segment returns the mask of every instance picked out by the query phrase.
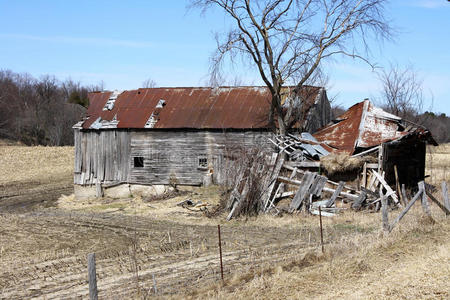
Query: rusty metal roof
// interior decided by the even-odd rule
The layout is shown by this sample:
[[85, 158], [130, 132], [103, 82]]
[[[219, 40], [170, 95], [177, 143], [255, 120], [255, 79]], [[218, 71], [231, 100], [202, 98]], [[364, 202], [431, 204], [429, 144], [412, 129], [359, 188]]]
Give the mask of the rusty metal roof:
[[[420, 133], [422, 136], [426, 129], [409, 126], [409, 128], [403, 123], [401, 118], [386, 112], [380, 108], [376, 107], [368, 100], [365, 100], [352, 106], [343, 114], [336, 119], [335, 124], [328, 125], [315, 133], [314, 136], [318, 141], [325, 143], [334, 148], [339, 152], [344, 152], [349, 154], [353, 154], [357, 148], [370, 148], [386, 142], [399, 139], [411, 133]], [[432, 139], [431, 135], [426, 135], [428, 136]]]
[[[77, 125], [84, 129], [123, 128], [155, 128], [164, 129], [185, 128], [208, 129], [256, 129], [269, 128], [269, 117], [271, 101], [271, 94], [267, 87], [220, 87], [216, 88], [188, 87], [186, 88], [147, 88], [118, 92], [95, 92], [89, 94], [90, 105], [87, 111], [87, 119]], [[302, 97], [305, 98], [308, 108], [313, 105], [321, 89], [317, 87], [305, 87], [301, 92]]]

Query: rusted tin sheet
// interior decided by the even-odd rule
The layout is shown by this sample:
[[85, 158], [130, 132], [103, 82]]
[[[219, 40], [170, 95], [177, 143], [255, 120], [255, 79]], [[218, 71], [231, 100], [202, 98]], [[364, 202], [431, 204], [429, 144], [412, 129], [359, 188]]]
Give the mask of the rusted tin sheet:
[[401, 124], [401, 118], [386, 112], [379, 108], [374, 106], [368, 99], [356, 104], [343, 114], [336, 119], [337, 123], [324, 127], [313, 135], [317, 140], [327, 144], [340, 152], [344, 152], [349, 154], [353, 154], [357, 148], [370, 148], [381, 144], [385, 142], [398, 139], [410, 133], [410, 131], [406, 131]]
[[[90, 105], [87, 112], [88, 118], [82, 125], [83, 129], [88, 129], [95, 123], [104, 122], [111, 126], [111, 121], [117, 120], [117, 128], [158, 128], [162, 129], [185, 128], [208, 129], [260, 129], [269, 127], [269, 118], [271, 102], [271, 95], [267, 87], [229, 87], [211, 88], [191, 87], [189, 88], [150, 88], [126, 91], [119, 94], [115, 100], [111, 101], [112, 92], [93, 93], [89, 94]], [[308, 108], [312, 106], [321, 88], [309, 87], [316, 92], [312, 93], [308, 90], [306, 102]], [[104, 108], [108, 101], [114, 102], [110, 110]], [[155, 107], [162, 99], [164, 103], [162, 108]], [[150, 118], [154, 122], [149, 122]]]

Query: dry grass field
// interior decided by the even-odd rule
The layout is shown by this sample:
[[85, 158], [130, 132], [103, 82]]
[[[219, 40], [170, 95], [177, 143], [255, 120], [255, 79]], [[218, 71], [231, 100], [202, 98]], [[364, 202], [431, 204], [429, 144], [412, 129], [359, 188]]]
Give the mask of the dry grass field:
[[450, 143], [445, 143], [447, 144], [442, 144], [436, 147], [434, 146], [427, 146], [426, 163], [426, 175], [430, 176], [426, 181], [431, 184], [440, 185], [443, 180], [449, 181], [450, 175]]
[[[67, 148], [0, 146], [1, 173], [0, 216], [0, 299], [61, 298], [88, 298], [86, 255], [92, 252], [96, 252], [99, 294], [100, 299], [142, 299], [154, 296], [154, 277], [157, 288], [157, 298], [240, 299], [436, 299], [448, 299], [450, 295], [448, 283], [450, 275], [450, 221], [433, 203], [431, 220], [424, 218], [420, 205], [416, 205], [389, 235], [382, 234], [381, 215], [376, 213], [346, 211], [337, 217], [324, 219], [325, 254], [320, 251], [319, 217], [300, 214], [280, 217], [265, 216], [225, 221], [225, 214], [209, 218], [201, 211], [189, 210], [175, 204], [184, 199], [207, 202], [212, 206], [219, 201], [220, 191], [217, 187], [201, 189], [169, 199], [144, 199], [138, 195], [128, 199], [100, 199], [93, 201], [76, 201], [71, 195], [73, 149]], [[225, 282], [220, 281], [217, 239], [217, 224], [221, 224], [222, 230]], [[447, 162], [450, 148], [442, 147], [440, 151], [433, 159]], [[390, 221], [399, 214], [399, 210], [389, 212]], [[435, 172], [435, 164], [427, 164], [427, 175], [432, 165]]]

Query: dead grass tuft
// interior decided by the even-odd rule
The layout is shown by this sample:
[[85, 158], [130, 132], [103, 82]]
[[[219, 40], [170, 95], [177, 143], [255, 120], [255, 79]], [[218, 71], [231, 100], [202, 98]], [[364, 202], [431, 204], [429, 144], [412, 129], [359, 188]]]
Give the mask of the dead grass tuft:
[[372, 160], [371, 155], [365, 158], [359, 157], [352, 157], [348, 155], [344, 154], [331, 154], [321, 158], [320, 163], [321, 161], [321, 166], [325, 169], [328, 175], [332, 175], [338, 173], [350, 172], [355, 170], [361, 168], [364, 163]]

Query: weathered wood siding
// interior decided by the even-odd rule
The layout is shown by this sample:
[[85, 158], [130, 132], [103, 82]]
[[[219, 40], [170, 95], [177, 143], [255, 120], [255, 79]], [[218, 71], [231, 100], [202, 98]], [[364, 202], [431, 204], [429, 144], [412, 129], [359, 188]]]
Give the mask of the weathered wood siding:
[[[198, 131], [182, 131], [136, 130], [122, 131], [118, 130], [96, 131], [83, 131], [75, 130], [75, 173], [74, 180], [75, 184], [93, 184], [97, 178], [102, 182], [122, 182], [146, 184], [168, 184], [175, 179], [178, 184], [191, 185], [198, 185], [202, 184], [204, 176], [212, 172], [214, 182], [218, 183], [223, 182], [225, 161], [224, 155], [257, 145], [264, 145], [264, 147], [271, 147], [267, 139], [269, 132], [250, 131], [242, 132]], [[143, 157], [144, 167], [134, 167], [134, 157]], [[208, 158], [208, 168], [199, 168], [199, 158]]]
[[[136, 168], [132, 167], [130, 171], [130, 181], [140, 183], [165, 184], [169, 184], [171, 178], [176, 180], [178, 184], [197, 185], [201, 184], [205, 175], [207, 175], [212, 169], [214, 182], [223, 182], [223, 169], [225, 162], [224, 154], [233, 151], [237, 151], [239, 147], [249, 148], [262, 142], [267, 146], [270, 147], [266, 142], [268, 133], [254, 132], [233, 132], [191, 131], [153, 131], [151, 132], [139, 131], [137, 132], [132, 132], [131, 143], [131, 157], [144, 157], [144, 167], [140, 168]], [[200, 157], [207, 157], [209, 169], [200, 169], [198, 161]]]
[[313, 133], [319, 129], [327, 125], [331, 120], [332, 115], [331, 111], [331, 107], [327, 97], [326, 91], [323, 89], [318, 96], [318, 99], [308, 112], [306, 118], [306, 122], [304, 130], [308, 132]]
[[82, 131], [74, 129], [75, 149], [74, 184], [94, 184], [97, 179], [103, 182], [124, 182], [128, 181], [130, 162], [130, 133], [127, 131], [112, 130], [102, 131]]

